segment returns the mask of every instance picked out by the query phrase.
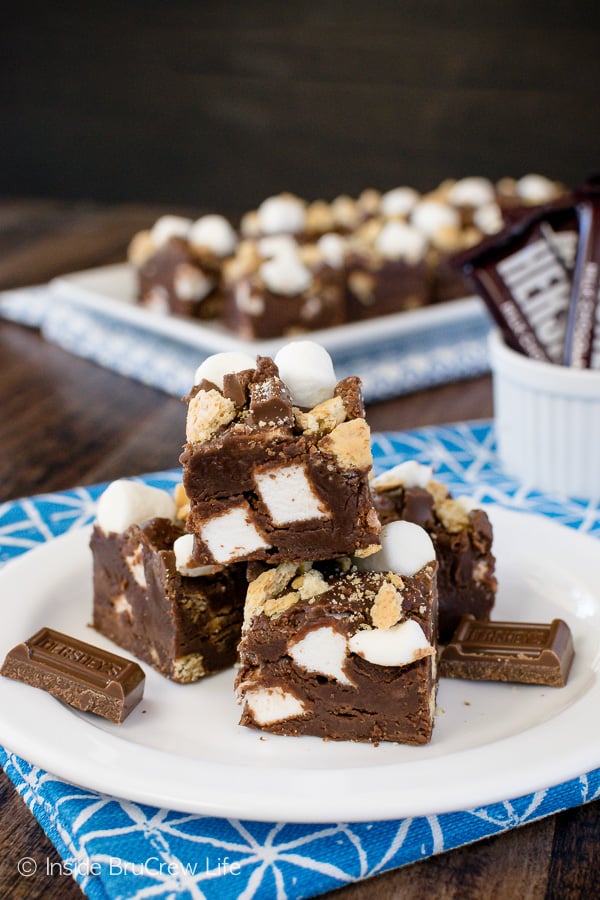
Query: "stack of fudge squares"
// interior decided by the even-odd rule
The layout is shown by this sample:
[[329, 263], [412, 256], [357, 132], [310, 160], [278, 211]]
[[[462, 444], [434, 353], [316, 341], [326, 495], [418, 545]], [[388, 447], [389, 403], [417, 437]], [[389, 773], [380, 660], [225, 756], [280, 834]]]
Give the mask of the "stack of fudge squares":
[[455, 254], [479, 243], [483, 238], [501, 230], [505, 224], [566, 193], [566, 187], [540, 175], [528, 175], [518, 179], [504, 178], [495, 183], [480, 176], [445, 181], [426, 194], [404, 185], [383, 193], [369, 188], [355, 198], [343, 194], [330, 202], [319, 200], [309, 202], [293, 194], [283, 193], [266, 198], [257, 208], [244, 214], [237, 228], [225, 217], [217, 214], [205, 215], [196, 220], [174, 215], [161, 216], [150, 229], [135, 234], [129, 246], [129, 259], [137, 274], [139, 303], [155, 311], [215, 321], [244, 339], [264, 339], [301, 333], [400, 312], [467, 296], [472, 290], [452, 261]]
[[94, 566], [94, 628], [173, 681], [187, 683], [238, 664], [235, 684], [243, 725], [282, 735], [315, 735], [326, 739], [421, 744], [431, 740], [436, 700], [438, 639], [445, 640], [463, 612], [488, 619], [496, 592], [491, 528], [485, 513], [461, 498], [453, 499], [427, 467], [408, 461], [373, 479], [370, 437], [358, 378], [337, 380], [329, 353], [313, 341], [295, 341], [283, 347], [273, 359], [237, 353], [219, 353], [201, 363], [187, 401], [186, 442], [181, 456], [182, 481], [173, 495], [135, 480], [113, 482], [101, 496], [91, 542]]

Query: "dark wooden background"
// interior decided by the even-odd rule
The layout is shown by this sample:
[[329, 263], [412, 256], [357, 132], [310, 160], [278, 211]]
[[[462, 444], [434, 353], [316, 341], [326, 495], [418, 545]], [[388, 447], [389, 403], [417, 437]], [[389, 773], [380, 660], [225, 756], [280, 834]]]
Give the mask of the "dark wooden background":
[[207, 207], [228, 212], [253, 206], [271, 192], [289, 189], [311, 198], [409, 183], [426, 190], [445, 177], [479, 173], [494, 177], [540, 171], [573, 184], [600, 167], [600, 5], [586, 2], [522, 0], [324, 0], [308, 3], [181, 0], [133, 2], [106, 0], [101, 4], [78, 3], [11, 4], [0, 22], [0, 96], [2, 124], [0, 147], [0, 196], [44, 196], [111, 201], [151, 201]]

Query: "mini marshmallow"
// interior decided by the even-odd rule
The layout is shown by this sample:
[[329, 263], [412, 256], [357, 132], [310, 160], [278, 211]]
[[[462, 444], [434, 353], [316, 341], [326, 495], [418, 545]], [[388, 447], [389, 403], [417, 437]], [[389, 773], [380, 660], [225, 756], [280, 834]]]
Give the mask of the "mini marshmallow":
[[406, 186], [402, 186], [391, 190], [382, 195], [380, 205], [381, 211], [384, 216], [391, 217], [398, 216], [403, 218], [408, 217], [419, 200], [420, 195], [415, 189]]
[[554, 198], [557, 192], [554, 183], [549, 179], [544, 176], [537, 174], [528, 174], [519, 179], [516, 183], [516, 191], [518, 196], [527, 202], [532, 204], [548, 202]]
[[373, 488], [377, 491], [384, 491], [401, 485], [407, 488], [418, 487], [425, 488], [432, 478], [433, 470], [431, 466], [427, 466], [419, 463], [415, 460], [409, 460], [395, 466], [375, 477], [372, 482]]
[[343, 237], [334, 233], [326, 233], [317, 241], [317, 246], [326, 264], [337, 269], [342, 268], [344, 264], [347, 247], [347, 243]]
[[260, 275], [267, 288], [274, 293], [289, 296], [300, 294], [307, 290], [311, 284], [312, 276], [310, 271], [301, 261], [296, 253], [286, 252], [277, 255], [261, 265], [260, 270]]
[[190, 565], [192, 561], [194, 544], [194, 536], [191, 534], [185, 534], [176, 539], [173, 545], [173, 549], [175, 556], [175, 563], [177, 571], [182, 575], [188, 577], [199, 577], [211, 575], [218, 571], [218, 567], [209, 565], [201, 566], [196, 566]]
[[291, 194], [283, 193], [265, 199], [258, 208], [257, 212], [260, 229], [264, 234], [290, 233], [294, 234], [304, 230], [306, 221], [306, 206], [301, 199]]
[[142, 558], [141, 547], [138, 547], [132, 555], [125, 557], [125, 562], [137, 584], [143, 589], [147, 589], [147, 582], [145, 574], [145, 570]]
[[495, 190], [493, 185], [489, 179], [477, 176], [463, 178], [455, 182], [450, 189], [447, 198], [450, 203], [457, 206], [461, 206], [478, 207], [488, 203], [492, 203], [495, 198]]
[[101, 496], [98, 502], [96, 520], [100, 528], [106, 533], [121, 533], [132, 525], [141, 523], [156, 517], [175, 519], [176, 507], [173, 497], [165, 491], [142, 483], [121, 479], [110, 484]]
[[223, 380], [225, 375], [256, 368], [256, 359], [247, 354], [236, 351], [228, 351], [209, 356], [199, 366], [195, 373], [194, 384], [198, 384], [204, 379], [215, 384], [222, 392], [223, 388]]
[[352, 683], [343, 670], [348, 648], [346, 637], [331, 626], [324, 626], [309, 631], [304, 638], [288, 646], [288, 653], [297, 665], [308, 671], [317, 673], [333, 678], [344, 685]]
[[305, 710], [304, 704], [295, 696], [279, 687], [270, 687], [247, 691], [244, 697], [246, 705], [251, 711], [255, 722], [259, 725], [267, 725], [303, 714]]
[[315, 492], [307, 476], [305, 467], [301, 465], [275, 467], [254, 476], [257, 489], [267, 509], [272, 521], [276, 525], [282, 525], [319, 518], [330, 518], [330, 513]]
[[184, 217], [172, 215], [166, 215], [159, 218], [155, 223], [151, 231], [151, 238], [155, 245], [159, 247], [166, 243], [171, 237], [177, 237], [185, 239], [189, 238], [190, 230], [193, 224], [192, 220]]
[[355, 558], [355, 562], [361, 571], [390, 572], [406, 576], [413, 576], [422, 568], [436, 559], [435, 549], [430, 537], [422, 527], [407, 521], [395, 521], [385, 525], [382, 529], [380, 537], [381, 549], [377, 552], [365, 558]]
[[484, 235], [492, 235], [498, 233], [503, 227], [503, 219], [501, 210], [497, 203], [493, 202], [482, 206], [475, 210], [473, 217], [473, 223]]
[[259, 254], [267, 260], [282, 254], [297, 254], [298, 250], [298, 244], [292, 236], [287, 234], [277, 234], [261, 238], [257, 243], [257, 249]]
[[222, 564], [227, 564], [245, 556], [259, 549], [265, 549], [270, 546], [265, 540], [251, 520], [251, 511], [247, 503], [243, 503], [222, 514], [206, 521], [200, 528], [201, 536], [216, 562]]
[[386, 629], [360, 630], [350, 637], [348, 643], [350, 651], [376, 665], [385, 666], [403, 666], [408, 665], [421, 658], [433, 654], [433, 649], [418, 622], [412, 619], [406, 619], [396, 625]]
[[432, 200], [425, 200], [418, 203], [413, 210], [411, 217], [411, 224], [417, 228], [428, 237], [432, 238], [441, 230], [445, 228], [456, 228], [460, 227], [460, 214], [456, 209], [447, 204]]
[[216, 215], [205, 215], [192, 224], [189, 233], [189, 242], [196, 247], [206, 248], [216, 256], [222, 258], [233, 254], [237, 244], [237, 237], [234, 229], [225, 217]]
[[294, 341], [281, 348], [277, 353], [274, 360], [279, 370], [280, 376], [289, 389], [293, 401], [298, 407], [311, 409], [333, 396], [337, 380], [330, 355], [325, 348], [313, 341]]
[[375, 242], [375, 247], [386, 259], [397, 260], [402, 259], [411, 264], [416, 264], [425, 257], [427, 250], [427, 239], [417, 228], [400, 221], [392, 220], [383, 227]]

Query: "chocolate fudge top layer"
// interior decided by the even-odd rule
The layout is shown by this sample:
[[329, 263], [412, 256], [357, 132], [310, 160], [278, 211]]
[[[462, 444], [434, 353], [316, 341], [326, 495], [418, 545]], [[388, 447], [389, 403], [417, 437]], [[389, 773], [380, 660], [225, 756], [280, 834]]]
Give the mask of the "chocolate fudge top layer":
[[430, 535], [434, 544], [439, 565], [438, 578], [439, 608], [439, 639], [443, 644], [450, 639], [463, 614], [471, 613], [478, 619], [487, 619], [495, 602], [497, 583], [495, 575], [495, 559], [492, 552], [493, 530], [487, 514], [464, 498], [453, 498], [446, 487], [433, 479], [431, 468], [411, 460], [383, 473], [372, 481], [375, 505], [383, 525], [396, 520], [406, 520], [422, 526]]
[[[365, 561], [344, 560], [307, 564], [284, 563], [265, 571], [250, 584], [247, 597], [237, 687], [243, 710], [241, 723], [280, 734], [310, 734], [338, 740], [389, 740], [419, 744], [430, 740], [435, 704], [435, 678], [436, 616], [435, 561], [428, 562], [410, 576], [364, 569]], [[434, 550], [426, 535], [430, 553]], [[413, 528], [409, 523], [394, 523]]]
[[[243, 560], [264, 559], [274, 563], [285, 560], [326, 559], [361, 551], [372, 552], [377, 549], [380, 525], [370, 494], [368, 476], [372, 466], [369, 429], [365, 419], [359, 379], [353, 376], [336, 382], [331, 359], [323, 348], [312, 342], [295, 342], [279, 350], [275, 361], [267, 357], [222, 360], [230, 354], [216, 354], [199, 368], [196, 385], [188, 398], [187, 441], [181, 459], [185, 489], [191, 501], [186, 528], [196, 536], [194, 561], [199, 565], [224, 565]], [[241, 371], [223, 373], [223, 367], [244, 366]]]

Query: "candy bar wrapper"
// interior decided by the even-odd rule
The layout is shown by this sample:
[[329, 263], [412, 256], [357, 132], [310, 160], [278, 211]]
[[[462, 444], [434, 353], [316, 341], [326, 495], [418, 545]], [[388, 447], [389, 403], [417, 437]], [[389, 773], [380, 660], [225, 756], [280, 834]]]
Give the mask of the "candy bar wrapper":
[[591, 180], [576, 193], [578, 197], [577, 212], [579, 223], [579, 238], [571, 301], [570, 305], [564, 356], [564, 363], [575, 368], [600, 369], [600, 177]]
[[483, 299], [510, 347], [530, 357], [549, 362], [561, 363], [563, 359], [572, 286], [572, 270], [578, 241], [577, 220], [573, 202], [571, 198], [541, 207], [528, 217], [455, 257], [454, 264], [460, 268]]

